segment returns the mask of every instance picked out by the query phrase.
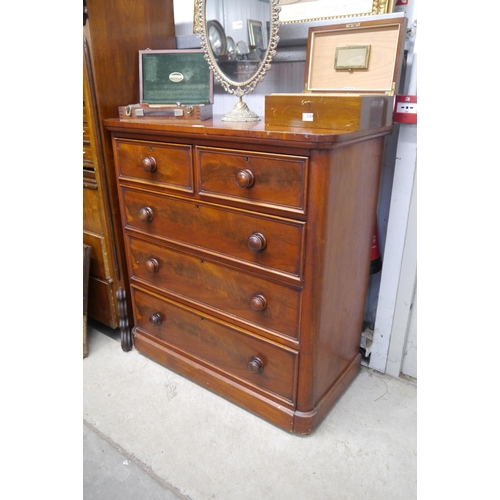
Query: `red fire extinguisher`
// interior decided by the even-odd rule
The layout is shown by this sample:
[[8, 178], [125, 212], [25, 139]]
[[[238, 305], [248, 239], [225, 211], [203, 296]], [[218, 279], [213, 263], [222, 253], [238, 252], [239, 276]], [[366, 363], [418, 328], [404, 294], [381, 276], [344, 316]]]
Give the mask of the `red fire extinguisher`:
[[381, 271], [382, 267], [382, 261], [379, 248], [378, 241], [378, 233], [377, 224], [375, 223], [374, 233], [372, 243], [371, 259], [370, 270], [370, 274], [375, 274]]

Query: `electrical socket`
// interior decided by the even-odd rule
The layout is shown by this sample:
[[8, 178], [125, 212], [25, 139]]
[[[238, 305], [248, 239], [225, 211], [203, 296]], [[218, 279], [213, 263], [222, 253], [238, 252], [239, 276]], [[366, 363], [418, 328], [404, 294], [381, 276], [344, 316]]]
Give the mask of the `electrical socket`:
[[398, 102], [397, 105], [396, 109], [396, 113], [404, 113], [417, 114], [417, 103], [415, 102]]

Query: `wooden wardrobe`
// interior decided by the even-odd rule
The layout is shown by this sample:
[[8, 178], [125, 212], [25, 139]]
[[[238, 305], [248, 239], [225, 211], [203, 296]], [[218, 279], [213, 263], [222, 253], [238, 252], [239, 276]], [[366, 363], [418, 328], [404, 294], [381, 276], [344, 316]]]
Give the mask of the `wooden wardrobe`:
[[120, 327], [122, 348], [126, 351], [132, 349], [131, 324], [132, 317], [128, 292], [128, 280], [113, 161], [113, 155], [109, 133], [103, 128], [103, 119], [118, 117], [118, 106], [139, 102], [139, 78], [138, 51], [148, 48], [155, 49], [176, 49], [173, 0], [105, 0], [85, 0], [83, 4], [83, 243], [92, 247], [88, 299], [88, 316], [114, 329]]

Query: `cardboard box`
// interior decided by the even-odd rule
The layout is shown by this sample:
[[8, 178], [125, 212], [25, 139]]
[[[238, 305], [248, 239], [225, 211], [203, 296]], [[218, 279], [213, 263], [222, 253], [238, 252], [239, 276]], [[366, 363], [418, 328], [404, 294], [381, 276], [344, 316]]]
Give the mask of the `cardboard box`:
[[377, 20], [342, 23], [310, 28], [308, 34], [304, 92], [296, 94], [273, 94], [265, 96], [265, 126], [278, 126], [303, 127], [340, 130], [362, 130], [392, 125], [394, 95], [398, 88], [403, 57], [406, 22], [404, 15]]

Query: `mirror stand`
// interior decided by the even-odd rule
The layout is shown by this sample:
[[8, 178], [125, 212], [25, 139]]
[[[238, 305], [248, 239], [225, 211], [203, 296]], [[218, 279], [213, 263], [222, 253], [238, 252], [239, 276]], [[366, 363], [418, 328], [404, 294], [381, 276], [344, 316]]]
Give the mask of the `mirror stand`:
[[240, 96], [238, 101], [230, 112], [223, 116], [222, 121], [235, 122], [246, 122], [259, 121], [260, 117], [254, 112], [250, 110], [247, 104], [243, 102], [242, 96]]
[[[243, 102], [243, 95], [252, 92], [271, 67], [271, 62], [276, 53], [279, 38], [278, 34], [280, 25], [279, 14], [281, 8], [278, 4], [280, 0], [262, 0], [269, 5], [263, 9], [267, 11], [267, 18], [256, 19], [247, 19], [245, 13], [252, 3], [257, 3], [258, 9], [251, 12], [256, 12], [263, 7], [262, 2], [245, 0], [195, 0], [195, 30], [198, 34], [200, 39], [200, 45], [205, 54], [205, 58], [216, 80], [220, 82], [225, 91], [236, 96], [239, 100], [231, 111], [223, 116], [222, 120], [228, 122], [255, 122], [261, 119], [257, 114], [249, 109], [247, 104]], [[244, 67], [239, 75], [235, 68], [227, 67], [227, 41], [228, 37], [234, 43], [232, 36], [226, 37], [224, 25], [231, 26], [235, 23], [241, 27], [246, 25], [244, 20], [253, 31], [249, 32], [249, 45], [244, 39], [237, 43], [237, 47], [241, 42], [247, 49], [241, 61], [230, 61], [242, 63]], [[248, 45], [259, 47], [258, 40], [262, 45], [262, 26], [268, 26], [268, 35], [267, 50], [256, 59], [245, 59], [248, 52]], [[207, 3], [210, 8], [210, 16], [207, 20]], [[218, 13], [219, 20], [215, 19]]]

